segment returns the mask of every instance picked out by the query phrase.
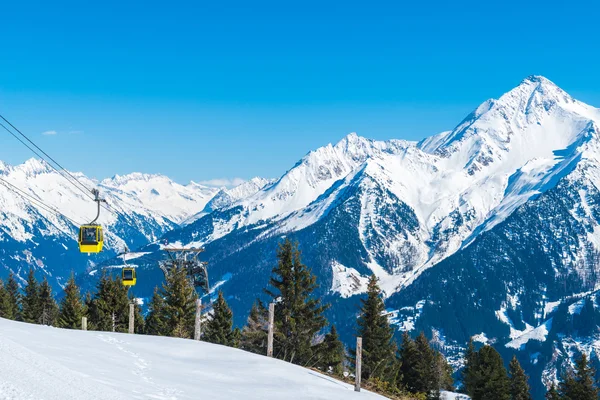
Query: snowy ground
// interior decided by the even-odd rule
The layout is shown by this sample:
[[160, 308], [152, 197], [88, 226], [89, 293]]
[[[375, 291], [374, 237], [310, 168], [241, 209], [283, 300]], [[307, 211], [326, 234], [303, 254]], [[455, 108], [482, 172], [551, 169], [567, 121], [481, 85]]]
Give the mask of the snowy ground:
[[383, 397], [364, 391], [356, 393], [351, 386], [312, 371], [280, 361], [225, 347], [189, 340], [149, 336], [60, 329], [5, 320], [0, 318], [0, 400], [63, 400], [76, 399], [99, 400], [124, 399], [156, 399], [171, 400], [194, 399], [328, 399], [383, 399]]

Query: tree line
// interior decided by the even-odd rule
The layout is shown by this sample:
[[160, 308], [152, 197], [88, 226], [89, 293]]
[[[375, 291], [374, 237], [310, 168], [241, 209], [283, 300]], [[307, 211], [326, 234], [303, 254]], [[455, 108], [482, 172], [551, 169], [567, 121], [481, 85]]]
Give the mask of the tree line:
[[[184, 338], [192, 338], [194, 333], [197, 293], [185, 270], [175, 268], [165, 279], [161, 287], [156, 287], [145, 316], [140, 307], [128, 293], [128, 288], [122, 285], [121, 277], [114, 278], [104, 271], [94, 293], [83, 296], [72, 274], [64, 288], [64, 293], [58, 305], [46, 278], [38, 284], [32, 269], [22, 292], [12, 272], [5, 283], [0, 280], [0, 317], [27, 322], [81, 330], [82, 316], [87, 317], [89, 330], [128, 332], [129, 303], [135, 303], [135, 333]], [[333, 324], [329, 324], [323, 313], [330, 307], [313, 294], [318, 287], [315, 275], [302, 263], [298, 244], [286, 239], [277, 250], [277, 261], [263, 294], [275, 305], [274, 322], [274, 357], [309, 368], [315, 368], [343, 379], [347, 373], [354, 371], [355, 351], [344, 347]], [[356, 335], [362, 337], [362, 379], [365, 387], [398, 399], [439, 399], [441, 390], [454, 391], [453, 371], [443, 354], [434, 348], [422, 331], [415, 339], [405, 332], [398, 344], [386, 313], [382, 294], [376, 276], [370, 276], [366, 296], [362, 299], [356, 325]], [[512, 359], [507, 372], [500, 354], [490, 346], [485, 345], [476, 351], [472, 339], [468, 346], [462, 373], [462, 390], [474, 400], [531, 400], [528, 378], [516, 359]], [[241, 329], [233, 327], [233, 314], [220, 290], [207, 322], [203, 324], [202, 341], [240, 348], [263, 355], [267, 352], [268, 304], [257, 298], [252, 306], [245, 326]], [[576, 370], [565, 377], [559, 387], [553, 387], [548, 391], [547, 400], [589, 400], [598, 398], [593, 371], [584, 355], [578, 362]]]

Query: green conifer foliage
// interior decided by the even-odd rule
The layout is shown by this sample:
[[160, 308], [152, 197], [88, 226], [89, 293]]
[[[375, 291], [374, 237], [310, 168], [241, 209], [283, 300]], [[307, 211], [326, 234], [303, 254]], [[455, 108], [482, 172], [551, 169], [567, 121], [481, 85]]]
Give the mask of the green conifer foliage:
[[57, 325], [58, 311], [58, 307], [54, 298], [51, 287], [45, 276], [39, 287], [39, 314], [37, 323], [45, 325], [55, 326]]
[[557, 389], [555, 384], [552, 384], [552, 385], [545, 395], [545, 399], [548, 400], [561, 400], [561, 397]]
[[151, 301], [148, 307], [148, 312], [145, 324], [146, 333], [152, 335], [161, 336], [165, 336], [169, 334], [166, 322], [161, 318], [165, 318], [165, 302], [159, 291], [158, 287], [156, 287]]
[[303, 365], [311, 362], [313, 358], [313, 352], [312, 343], [315, 336], [327, 323], [322, 313], [328, 308], [321, 303], [321, 299], [312, 297], [313, 292], [317, 287], [316, 278], [307, 266], [302, 265], [298, 244], [286, 239], [279, 247], [277, 252], [278, 264], [273, 269], [269, 289], [265, 290], [273, 299], [280, 299], [275, 308], [275, 343], [274, 352], [277, 357], [290, 362]]
[[94, 296], [89, 307], [90, 323], [90, 328], [102, 331], [106, 331], [127, 332], [129, 323], [129, 299], [127, 293], [127, 287], [123, 286], [120, 277], [113, 278], [104, 272], [97, 286], [97, 291]]
[[213, 315], [211, 320], [207, 323], [203, 333], [202, 340], [209, 342], [233, 347], [235, 343], [233, 328], [233, 315], [223, 295], [222, 291], [219, 291], [217, 299], [213, 305]]
[[490, 346], [486, 345], [476, 352], [471, 349], [467, 351], [467, 361], [465, 375], [466, 380], [465, 384], [467, 392], [473, 400], [510, 400], [510, 383], [501, 357], [497, 351]]
[[518, 361], [514, 355], [509, 365], [510, 382], [510, 386], [511, 400], [531, 400], [530, 389], [528, 382], [528, 377], [525, 373]]
[[0, 317], [2, 318], [11, 319], [12, 313], [11, 315], [12, 310], [9, 298], [8, 292], [3, 281], [0, 278]]
[[15, 320], [21, 320], [21, 296], [19, 292], [19, 287], [12, 272], [10, 272], [6, 285], [6, 291], [7, 289], [9, 307], [8, 308], [7, 318]]
[[339, 339], [335, 325], [332, 325], [329, 333], [325, 335], [323, 342], [319, 346], [318, 351], [318, 360], [316, 364], [320, 369], [326, 372], [330, 371], [337, 376], [341, 376], [343, 372], [343, 365], [345, 358], [344, 346]]
[[81, 329], [81, 321], [84, 314], [84, 305], [83, 305], [79, 288], [75, 281], [74, 274], [71, 275], [64, 289], [64, 296], [61, 301], [59, 309], [58, 326], [62, 328], [77, 329]]
[[244, 350], [259, 354], [266, 355], [267, 347], [268, 312], [260, 300], [256, 300], [253, 305], [246, 323], [241, 332], [240, 347]]
[[594, 378], [595, 372], [593, 368], [590, 365], [586, 354], [582, 352], [582, 355], [576, 360], [574, 373], [569, 373], [563, 380], [560, 386], [560, 391], [563, 398], [567, 400], [598, 400], [599, 392]]
[[24, 295], [22, 298], [22, 321], [29, 323], [37, 323], [39, 319], [40, 313], [40, 307], [39, 292], [38, 283], [35, 277], [33, 269], [30, 269], [27, 280], [27, 284], [24, 289]]
[[186, 270], [182, 268], [174, 268], [169, 274], [163, 284], [160, 294], [164, 300], [164, 307], [162, 307], [162, 316], [161, 318], [166, 325], [166, 335], [183, 338], [192, 338], [194, 333], [197, 294], [193, 285], [188, 278]]

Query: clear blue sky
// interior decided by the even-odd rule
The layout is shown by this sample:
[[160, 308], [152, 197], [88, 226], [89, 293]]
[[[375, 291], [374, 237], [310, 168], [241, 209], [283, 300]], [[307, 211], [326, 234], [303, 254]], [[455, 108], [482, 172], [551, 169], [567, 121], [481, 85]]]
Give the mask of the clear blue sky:
[[[281, 1], [266, 2], [256, 1], [138, 2], [3, 2], [0, 26], [0, 111], [68, 168], [99, 178], [136, 171], [165, 174], [180, 182], [251, 176], [279, 177], [309, 150], [338, 140], [351, 131], [373, 139], [401, 138], [415, 140], [454, 127], [465, 115], [487, 98], [500, 96], [530, 74], [543, 74], [579, 99], [600, 107], [600, 35], [596, 20], [600, 7], [593, 2], [475, 2], [369, 2]], [[0, 132], [0, 159], [15, 164], [31, 155], [10, 137]]]

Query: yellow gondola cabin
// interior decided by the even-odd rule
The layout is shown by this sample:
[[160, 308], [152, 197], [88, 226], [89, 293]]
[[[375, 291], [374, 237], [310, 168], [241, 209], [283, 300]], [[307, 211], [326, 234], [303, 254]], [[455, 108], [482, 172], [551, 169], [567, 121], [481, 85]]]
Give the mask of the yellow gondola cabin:
[[102, 226], [95, 224], [91, 224], [89, 225], [85, 225], [80, 227], [79, 234], [79, 244], [80, 252], [85, 253], [98, 253], [102, 251], [103, 243], [103, 235]]
[[136, 272], [134, 268], [126, 267], [122, 269], [122, 284], [126, 286], [134, 286], [136, 283]]

